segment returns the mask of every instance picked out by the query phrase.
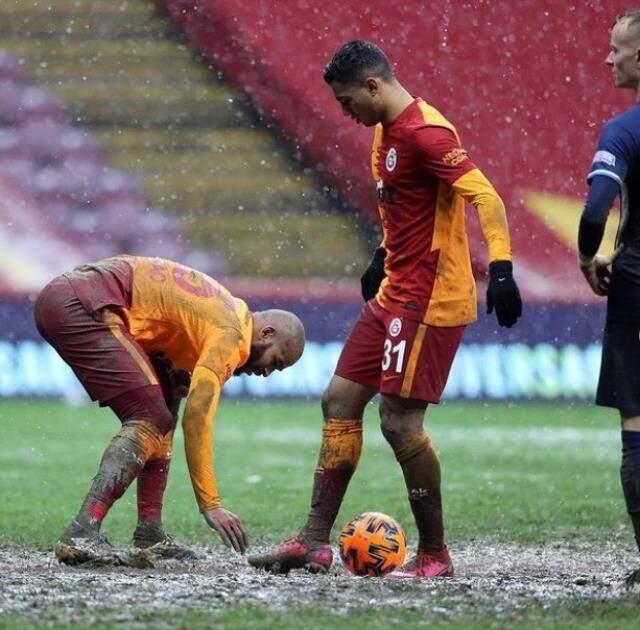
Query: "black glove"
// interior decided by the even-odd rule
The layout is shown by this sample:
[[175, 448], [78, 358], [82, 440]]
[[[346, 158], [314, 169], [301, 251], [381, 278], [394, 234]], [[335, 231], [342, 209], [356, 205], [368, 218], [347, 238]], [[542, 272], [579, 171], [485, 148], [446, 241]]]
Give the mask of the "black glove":
[[382, 281], [385, 277], [384, 266], [384, 262], [386, 255], [386, 250], [382, 247], [378, 247], [375, 251], [369, 266], [365, 271], [361, 277], [361, 291], [364, 301], [366, 302], [373, 298], [376, 294]]
[[512, 265], [511, 261], [500, 260], [491, 262], [489, 266], [489, 273], [490, 277], [486, 297], [488, 314], [492, 313], [494, 306], [499, 325], [509, 328], [513, 326], [522, 314], [522, 303], [519, 291], [512, 274]]
[[185, 397], [188, 393], [190, 385], [191, 376], [189, 372], [181, 369], [175, 369], [170, 360], [164, 352], [160, 351], [156, 351], [149, 354], [149, 358], [156, 373], [161, 386], [165, 402], [173, 415], [176, 416], [179, 408], [180, 400]]

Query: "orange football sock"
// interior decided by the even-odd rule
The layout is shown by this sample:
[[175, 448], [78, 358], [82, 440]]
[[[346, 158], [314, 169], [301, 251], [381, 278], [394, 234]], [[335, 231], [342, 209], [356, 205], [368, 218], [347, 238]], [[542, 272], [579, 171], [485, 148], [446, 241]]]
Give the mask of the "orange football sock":
[[349, 482], [358, 463], [362, 445], [362, 419], [345, 420], [341, 419], [328, 419], [324, 421], [322, 443], [317, 467], [315, 471], [311, 507], [306, 524], [300, 532], [300, 536], [304, 541], [328, 543], [330, 534]]
[[429, 552], [440, 552], [444, 547], [444, 532], [441, 493], [441, 476], [439, 459], [428, 436], [425, 431], [421, 431], [405, 441], [393, 446], [395, 455], [402, 469], [409, 496], [409, 500], [419, 533], [419, 549]]

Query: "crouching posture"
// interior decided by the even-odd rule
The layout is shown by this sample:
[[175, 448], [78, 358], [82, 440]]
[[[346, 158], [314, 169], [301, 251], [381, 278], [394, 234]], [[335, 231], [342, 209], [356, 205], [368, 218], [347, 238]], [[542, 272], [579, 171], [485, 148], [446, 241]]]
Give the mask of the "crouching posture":
[[165, 259], [119, 256], [83, 266], [52, 280], [41, 292], [35, 304], [35, 320], [40, 333], [68, 363], [92, 399], [111, 408], [123, 424], [103, 454], [96, 476], [79, 511], [61, 536], [54, 550], [59, 561], [74, 564], [90, 561], [120, 562], [121, 557], [100, 532], [101, 524], [113, 504], [137, 478], [138, 523], [133, 536], [133, 546], [166, 557], [190, 558], [195, 554], [174, 542], [162, 526], [162, 508], [180, 399], [187, 395], [183, 424], [187, 462], [197, 502], [207, 524], [215, 530], [226, 545], [244, 553], [248, 540], [241, 520], [222, 506], [212, 465], [212, 428], [222, 386], [232, 375], [242, 373], [266, 376], [296, 363], [303, 351], [305, 340], [303, 324], [293, 313], [277, 310], [250, 313], [246, 304], [205, 274]]

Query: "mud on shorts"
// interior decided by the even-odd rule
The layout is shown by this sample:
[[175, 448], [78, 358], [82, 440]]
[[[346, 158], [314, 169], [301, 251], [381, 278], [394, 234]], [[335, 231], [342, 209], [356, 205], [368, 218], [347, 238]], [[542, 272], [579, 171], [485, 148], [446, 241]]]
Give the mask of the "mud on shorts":
[[110, 406], [122, 421], [132, 418], [147, 418], [159, 427], [164, 434], [174, 420], [167, 407], [155, 372], [146, 353], [129, 332], [121, 320], [102, 310], [92, 313], [85, 309], [67, 278], [61, 275], [50, 282], [40, 293], [35, 303], [34, 314], [36, 325], [43, 338], [54, 347], [61, 357], [72, 369], [92, 400], [99, 401], [100, 406]]
[[612, 321], [607, 320], [604, 333], [600, 373], [596, 397], [596, 404], [601, 406], [612, 407], [628, 414], [640, 415], [640, 322]]
[[345, 343], [335, 371], [336, 375], [363, 385], [384, 394], [395, 394], [402, 397], [434, 403], [439, 402], [449, 374], [454, 357], [461, 341], [465, 326], [447, 327], [435, 327], [400, 317], [385, 310], [374, 299], [365, 304]]

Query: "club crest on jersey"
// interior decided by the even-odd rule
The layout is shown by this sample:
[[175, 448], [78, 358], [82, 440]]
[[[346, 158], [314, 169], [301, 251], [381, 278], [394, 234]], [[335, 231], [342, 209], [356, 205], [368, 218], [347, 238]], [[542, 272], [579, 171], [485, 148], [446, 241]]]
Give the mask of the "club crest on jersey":
[[390, 172], [394, 170], [397, 164], [397, 152], [395, 148], [391, 147], [388, 152], [386, 158], [385, 163], [386, 169]]
[[402, 320], [399, 318], [394, 318], [391, 322], [389, 326], [389, 332], [390, 336], [395, 337], [401, 332], [402, 328]]

